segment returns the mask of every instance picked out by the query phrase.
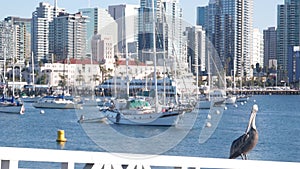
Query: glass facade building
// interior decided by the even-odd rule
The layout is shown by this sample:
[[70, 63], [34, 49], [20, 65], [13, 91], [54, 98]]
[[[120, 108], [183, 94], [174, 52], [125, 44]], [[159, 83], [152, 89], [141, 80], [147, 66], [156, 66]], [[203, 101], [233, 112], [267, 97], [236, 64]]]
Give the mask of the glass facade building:
[[277, 69], [278, 75], [278, 81], [284, 80], [287, 76], [288, 71], [288, 67], [293, 66], [288, 64], [289, 49], [292, 49], [294, 45], [295, 46], [299, 46], [300, 41], [299, 40], [300, 16], [299, 17], [300, 9], [300, 1], [298, 0], [285, 0], [285, 3], [282, 5], [278, 5], [277, 8], [277, 51], [276, 56], [277, 54], [278, 71]]
[[[250, 60], [251, 61], [253, 42], [252, 43], [253, 33], [252, 23], [253, 13], [253, 0], [210, 0], [208, 5], [202, 8], [198, 8], [199, 12], [197, 17], [199, 21], [199, 24], [204, 22], [204, 25], [201, 25], [206, 29], [207, 36], [214, 46], [220, 57], [222, 63], [225, 68], [227, 76], [228, 74], [229, 76], [234, 69], [235, 76], [240, 77], [249, 77], [251, 72], [250, 70], [251, 66]], [[205, 14], [202, 14], [204, 10]]]

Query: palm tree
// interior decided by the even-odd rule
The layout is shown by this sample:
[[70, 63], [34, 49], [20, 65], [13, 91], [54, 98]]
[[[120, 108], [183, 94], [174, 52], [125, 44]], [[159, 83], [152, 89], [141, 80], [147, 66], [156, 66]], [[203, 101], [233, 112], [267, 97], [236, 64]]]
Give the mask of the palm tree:
[[114, 63], [115, 67], [118, 67], [119, 65], [119, 59], [117, 55], [114, 56], [115, 62]]
[[63, 89], [65, 87], [67, 83], [66, 78], [67, 80], [67, 76], [65, 75], [58, 74], [60, 75], [59, 76], [61, 80], [60, 80], [58, 85], [62, 87]]
[[78, 81], [81, 86], [82, 84], [82, 82], [84, 79], [82, 74], [79, 74], [76, 79], [76, 81]]
[[111, 78], [112, 77], [111, 73], [113, 72], [113, 69], [109, 68], [107, 69], [108, 77]]
[[98, 82], [99, 80], [99, 76], [96, 74], [94, 74], [92, 80], [92, 82], [93, 80], [95, 84], [97, 80]]
[[106, 76], [107, 72], [107, 71], [104, 66], [100, 64], [99, 66], [101, 74], [101, 84], [103, 82]]

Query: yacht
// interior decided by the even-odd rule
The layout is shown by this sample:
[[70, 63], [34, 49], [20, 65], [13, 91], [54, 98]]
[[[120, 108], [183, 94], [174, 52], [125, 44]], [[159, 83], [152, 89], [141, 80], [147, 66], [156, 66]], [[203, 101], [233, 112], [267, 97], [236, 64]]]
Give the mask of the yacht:
[[23, 103], [20, 99], [15, 99], [14, 97], [10, 98], [12, 99], [4, 98], [4, 95], [0, 101], [0, 112], [2, 113], [19, 114], [24, 114], [25, 110]]
[[176, 125], [180, 117], [185, 111], [169, 107], [164, 107], [156, 108], [151, 105], [149, 101], [139, 98], [134, 98], [132, 99], [121, 99], [113, 100], [112, 106], [105, 110], [101, 110], [108, 120], [115, 124], [133, 125], [152, 126], [172, 126]]
[[45, 96], [40, 99], [32, 104], [35, 108], [41, 108], [58, 109], [77, 109], [81, 108], [81, 104], [79, 104], [69, 99], [67, 99], [62, 95], [60, 96]]

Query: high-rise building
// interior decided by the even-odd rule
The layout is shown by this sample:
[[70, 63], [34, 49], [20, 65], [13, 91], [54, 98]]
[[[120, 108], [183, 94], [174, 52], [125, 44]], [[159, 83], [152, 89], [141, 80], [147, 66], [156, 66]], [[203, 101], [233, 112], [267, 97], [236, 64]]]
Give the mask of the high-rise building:
[[50, 35], [52, 33], [51, 30], [54, 30], [52, 24], [50, 27], [50, 22], [52, 22], [55, 16], [56, 17], [60, 12], [64, 12], [64, 9], [60, 8], [57, 8], [57, 6], [55, 2], [55, 6], [50, 5], [49, 3], [41, 2], [34, 12], [32, 14], [31, 36], [31, 48], [35, 59], [35, 64], [37, 64], [41, 61], [45, 62], [47, 57], [49, 56], [49, 49], [53, 48], [53, 46], [51, 48], [50, 45], [53, 45], [54, 40], [48, 37], [55, 37]]
[[[268, 69], [273, 68], [269, 66], [269, 60], [273, 60], [277, 59], [276, 54], [276, 36], [277, 38], [276, 32], [276, 28], [274, 27], [269, 27], [269, 28], [263, 31], [264, 47], [264, 63], [263, 68], [267, 70]], [[276, 66], [277, 68], [277, 65]]]
[[16, 59], [20, 62], [24, 63], [25, 59], [29, 57], [30, 55], [30, 31], [31, 19], [27, 18], [11, 17], [12, 16], [5, 18], [4, 21], [1, 21], [0, 26], [0, 55], [2, 59], [4, 56], [4, 49], [6, 58], [7, 59], [15, 58]]
[[205, 68], [206, 62], [205, 55], [206, 49], [205, 51], [206, 45], [206, 34], [202, 27], [203, 26], [196, 25], [198, 26], [188, 27], [186, 28], [185, 35], [186, 35], [188, 40], [187, 43], [188, 48], [187, 49], [188, 61], [190, 64], [191, 71], [192, 71], [195, 76], [198, 73], [199, 76], [202, 73], [200, 72], [205, 72]]
[[[110, 66], [108, 65], [112, 66], [115, 61], [114, 54], [114, 47], [112, 37], [111, 35], [104, 35], [96, 34], [98, 35], [94, 35], [91, 42], [92, 46], [92, 54], [94, 57], [93, 61], [94, 60], [100, 63], [105, 63], [105, 65], [109, 67]], [[112, 67], [110, 67], [110, 68], [114, 68]]]
[[182, 9], [181, 9], [179, 4], [179, 0], [158, 0], [157, 3], [157, 12], [158, 22], [160, 26], [160, 29], [158, 35], [162, 37], [157, 39], [163, 41], [158, 41], [158, 44], [162, 49], [165, 45], [164, 49], [166, 53], [166, 57], [168, 58], [172, 58], [173, 56], [173, 60], [177, 60], [177, 62], [185, 62], [187, 61], [183, 59], [182, 52], [183, 54], [182, 47], [183, 49], [182, 35], [184, 30], [182, 28], [183, 23], [182, 14]]
[[250, 68], [251, 70], [250, 58], [252, 55], [252, 47], [253, 43], [252, 41], [253, 35], [252, 28], [253, 4], [253, 0], [210, 0], [208, 5], [204, 8], [200, 8], [200, 11], [205, 11], [205, 14], [199, 12], [198, 20], [202, 20], [204, 23], [203, 27], [205, 28], [208, 37], [214, 46], [220, 57], [222, 63], [226, 70], [226, 74], [230, 75], [232, 70], [234, 70], [236, 76], [241, 77], [247, 76], [248, 78], [250, 75]]
[[51, 36], [52, 39], [54, 39], [53, 46], [53, 51], [52, 51], [55, 56], [55, 60], [62, 60], [68, 58], [68, 59], [73, 58], [73, 59], [84, 58], [86, 55], [86, 19], [88, 19], [79, 12], [74, 14], [69, 14], [64, 12], [60, 12], [57, 17], [56, 16], [52, 22], [53, 24], [53, 37]]
[[300, 10], [300, 1], [298, 0], [285, 0], [285, 3], [282, 5], [278, 5], [277, 10], [277, 52], [276, 52], [278, 68], [277, 73], [278, 71], [278, 76], [277, 81], [279, 82], [284, 79], [287, 75], [288, 69], [288, 56], [289, 48], [293, 47], [294, 46], [299, 46], [300, 40], [299, 41], [300, 32], [299, 34], [300, 26], [300, 18], [299, 14]]
[[251, 67], [256, 68], [257, 63], [258, 65], [258, 66], [262, 68], [263, 66], [263, 60], [264, 48], [263, 39], [263, 35], [260, 31], [260, 30], [256, 28], [254, 29], [253, 30], [253, 54], [251, 58], [250, 56], [251, 63]]
[[25, 63], [25, 59], [30, 59], [31, 53], [31, 47], [30, 49], [31, 41], [31, 20], [30, 18], [26, 18], [14, 17], [10, 16], [6, 18], [5, 17], [4, 21], [11, 25], [12, 25], [13, 31], [14, 32], [13, 37], [13, 43], [9, 44], [9, 46], [14, 48], [13, 51], [13, 53], [11, 55], [20, 63]]
[[288, 57], [288, 76], [280, 80], [284, 80], [283, 81], [289, 84], [293, 82], [298, 82], [299, 85], [300, 83], [300, 46], [291, 46], [290, 48], [289, 46]]
[[[108, 7], [108, 11], [110, 15], [114, 18], [118, 25], [118, 45], [117, 47], [119, 55], [125, 58], [125, 51], [126, 45], [131, 44], [138, 44], [133, 42], [137, 42], [138, 30], [138, 24], [137, 26], [138, 20], [138, 10], [139, 6], [137, 5], [119, 4], [121, 5], [112, 5]], [[128, 48], [128, 52], [131, 53], [136, 53], [137, 51], [136, 50], [137, 46], [134, 48]]]
[[207, 14], [206, 9], [208, 8], [204, 7], [197, 7], [197, 11], [196, 16], [197, 17], [196, 20], [196, 25], [205, 25], [206, 19], [207, 18], [206, 15]]
[[111, 16], [106, 9], [98, 8], [85, 8], [83, 9], [79, 9], [83, 16], [87, 16], [86, 31], [86, 45], [87, 53], [90, 54], [92, 53], [91, 42], [92, 39], [94, 35], [98, 34], [105, 35], [111, 35], [112, 37], [112, 42], [115, 46], [118, 40], [117, 29], [117, 24], [113, 18]]
[[158, 64], [164, 64], [160, 61], [165, 57], [170, 60], [170, 63], [175, 61], [179, 62], [183, 61], [186, 62], [186, 58], [181, 55], [184, 53], [184, 46], [182, 34], [184, 31], [182, 28], [183, 23], [182, 16], [182, 10], [179, 5], [179, 0], [156, 0], [152, 1], [146, 0], [141, 0], [140, 3], [138, 23], [138, 42], [139, 58], [142, 62], [149, 61], [153, 61], [152, 55], [154, 42], [153, 41], [153, 33], [155, 33], [155, 38]]
[[152, 58], [151, 60], [151, 54], [149, 53], [153, 48], [153, 33], [155, 33], [157, 38], [157, 32], [152, 29], [154, 28], [153, 24], [156, 24], [155, 27], [157, 27], [156, 21], [157, 23], [157, 17], [156, 13], [157, 9], [157, 0], [140, 0], [140, 7], [138, 10], [138, 52], [139, 60], [143, 62], [153, 60]]
[[[15, 49], [14, 47], [15, 46], [10, 44], [14, 44], [14, 26], [8, 22], [2, 21], [0, 23], [0, 60], [10, 59], [13, 58]], [[2, 63], [1, 65], [3, 65]]]

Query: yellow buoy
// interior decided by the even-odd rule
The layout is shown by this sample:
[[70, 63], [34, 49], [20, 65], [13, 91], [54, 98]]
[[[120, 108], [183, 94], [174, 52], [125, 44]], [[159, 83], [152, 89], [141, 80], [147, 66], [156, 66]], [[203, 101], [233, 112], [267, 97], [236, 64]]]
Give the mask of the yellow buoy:
[[67, 140], [65, 137], [65, 135], [64, 130], [58, 130], [57, 135], [57, 140], [55, 141], [60, 142], [66, 142]]

